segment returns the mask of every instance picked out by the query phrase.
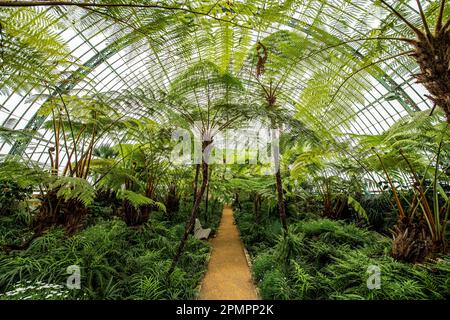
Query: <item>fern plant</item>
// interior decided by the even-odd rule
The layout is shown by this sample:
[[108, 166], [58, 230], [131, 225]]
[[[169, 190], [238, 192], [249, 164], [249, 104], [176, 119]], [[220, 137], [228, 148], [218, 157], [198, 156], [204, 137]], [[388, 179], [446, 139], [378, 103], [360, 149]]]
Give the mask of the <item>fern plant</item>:
[[28, 8], [9, 8], [1, 7], [0, 13], [0, 95], [5, 95], [15, 90], [19, 92], [28, 92], [33, 88], [45, 88], [45, 83], [56, 85], [61, 79], [61, 75], [58, 71], [57, 66], [71, 65], [68, 47], [64, 44], [61, 36], [57, 34], [58, 28], [58, 20], [51, 10]]
[[[141, 136], [142, 142], [134, 144], [119, 144], [112, 148], [116, 151], [119, 156], [118, 159], [107, 159], [97, 158], [93, 160], [93, 171], [97, 178], [95, 184], [98, 185], [99, 189], [108, 192], [113, 191], [115, 198], [122, 202], [121, 213], [129, 226], [139, 226], [147, 222], [151, 210], [155, 208], [162, 211], [166, 210], [163, 203], [155, 200], [155, 193], [159, 182], [156, 177], [162, 178], [167, 167], [164, 156], [166, 150], [160, 146], [166, 142], [162, 139], [159, 146], [146, 142], [141, 130]], [[155, 127], [152, 130], [155, 135]]]
[[[445, 236], [447, 227], [449, 204], [447, 195], [440, 183], [446, 183], [449, 179], [446, 174], [447, 161], [443, 160], [448, 153], [448, 124], [438, 122], [441, 116], [438, 112], [431, 118], [426, 111], [401, 120], [380, 136], [362, 137], [361, 148], [370, 148], [372, 154], [368, 156], [366, 160], [369, 165], [381, 171], [386, 177], [388, 186], [391, 190], [398, 213], [396, 226], [394, 228], [393, 256], [399, 259], [409, 261], [422, 261], [430, 255], [446, 252], [447, 245]], [[402, 187], [412, 190], [412, 196], [405, 199], [407, 204], [404, 205]]]

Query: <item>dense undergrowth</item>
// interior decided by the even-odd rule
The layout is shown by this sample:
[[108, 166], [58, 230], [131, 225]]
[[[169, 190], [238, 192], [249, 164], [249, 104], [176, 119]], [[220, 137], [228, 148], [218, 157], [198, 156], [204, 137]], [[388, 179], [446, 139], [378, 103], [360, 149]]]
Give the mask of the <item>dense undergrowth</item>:
[[[105, 214], [94, 210], [97, 216], [91, 217], [91, 224], [73, 236], [67, 237], [62, 227], [53, 228], [44, 235], [33, 240], [27, 249], [0, 253], [0, 300], [9, 299], [184, 299], [193, 299], [196, 295], [196, 289], [205, 270], [210, 248], [207, 242], [189, 237], [186, 250], [174, 272], [168, 277], [168, 270], [177, 246], [184, 231], [187, 205], [185, 209], [181, 208], [180, 213], [169, 221], [163, 213], [154, 213], [148, 222], [139, 228], [129, 228], [120, 217], [101, 218], [110, 214], [104, 207]], [[20, 210], [14, 215], [0, 217], [0, 245], [23, 242], [31, 233], [27, 228], [29, 221], [25, 210]], [[67, 269], [71, 265], [80, 266], [81, 288], [69, 290], [65, 285], [70, 274]], [[210, 214], [208, 227], [216, 228], [220, 218], [218, 214]]]
[[[450, 258], [443, 256], [434, 261], [421, 264], [412, 264], [396, 261], [389, 254], [391, 247], [391, 239], [381, 233], [344, 221], [326, 219], [312, 213], [295, 213], [291, 215], [289, 234], [285, 239], [282, 235], [282, 228], [276, 216], [265, 215], [260, 225], [255, 224], [255, 217], [245, 205], [241, 211], [237, 210], [235, 215], [244, 242], [252, 257], [253, 263], [252, 270], [263, 299], [396, 299], [448, 299], [450, 295]], [[372, 272], [371, 265], [380, 269], [380, 289], [369, 289], [367, 284]]]

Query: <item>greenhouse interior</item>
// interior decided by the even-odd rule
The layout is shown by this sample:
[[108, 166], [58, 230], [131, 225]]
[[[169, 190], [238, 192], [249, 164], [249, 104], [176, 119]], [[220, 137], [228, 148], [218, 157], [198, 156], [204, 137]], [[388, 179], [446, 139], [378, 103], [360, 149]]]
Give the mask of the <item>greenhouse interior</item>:
[[449, 212], [450, 173], [450, 5], [444, 0], [95, 0], [0, 0], [0, 300], [447, 300], [450, 296]]

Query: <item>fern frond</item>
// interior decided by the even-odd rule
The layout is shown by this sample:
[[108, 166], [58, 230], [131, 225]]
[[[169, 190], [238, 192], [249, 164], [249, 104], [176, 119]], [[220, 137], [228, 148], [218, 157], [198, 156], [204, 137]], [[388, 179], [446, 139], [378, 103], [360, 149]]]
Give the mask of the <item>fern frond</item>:
[[57, 196], [67, 201], [72, 200], [76, 200], [82, 202], [85, 206], [89, 205], [93, 202], [95, 195], [95, 190], [87, 180], [75, 177], [57, 177], [54, 182], [50, 183], [50, 189], [57, 190]]
[[355, 210], [359, 217], [360, 217], [366, 220], [366, 221], [370, 221], [369, 220], [368, 216], [365, 210], [359, 202], [351, 196], [348, 196], [348, 205], [352, 207]]
[[155, 206], [159, 208], [161, 211], [165, 212], [166, 209], [164, 204], [160, 202], [155, 201], [141, 194], [128, 190], [124, 190], [120, 192], [119, 192], [117, 196], [120, 200], [121, 199], [128, 201], [131, 205], [137, 209], [142, 206], [147, 205]]

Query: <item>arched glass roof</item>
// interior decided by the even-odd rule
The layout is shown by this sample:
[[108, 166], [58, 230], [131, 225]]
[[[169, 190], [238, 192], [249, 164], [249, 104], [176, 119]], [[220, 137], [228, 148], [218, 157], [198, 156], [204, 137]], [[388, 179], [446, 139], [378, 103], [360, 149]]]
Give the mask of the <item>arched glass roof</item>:
[[[405, 27], [388, 11], [368, 0], [347, 1], [343, 0], [251, 1], [229, 1], [172, 2], [155, 8], [131, 7], [121, 7], [119, 13], [110, 8], [70, 6], [37, 6], [32, 8], [43, 15], [51, 15], [55, 20], [55, 29], [69, 50], [68, 58], [73, 62], [59, 69], [67, 75], [59, 85], [60, 92], [72, 90], [85, 93], [131, 90], [142, 88], [156, 92], [168, 90], [169, 83], [191, 65], [203, 61], [232, 61], [230, 68], [246, 83], [255, 82], [248, 70], [252, 67], [250, 61], [239, 63], [257, 42], [281, 30], [297, 33], [310, 41], [308, 59], [291, 62], [294, 71], [288, 75], [283, 88], [287, 108], [301, 108], [301, 95], [313, 73], [322, 68], [326, 70], [331, 65], [327, 58], [331, 56], [336, 60], [342, 59], [342, 64], [335, 66], [341, 69], [341, 81], [345, 82], [349, 71], [344, 67], [350, 62], [355, 66], [369, 55], [375, 55], [373, 67], [361, 69], [358, 86], [354, 86], [354, 81], [342, 87], [333, 103], [347, 105], [347, 112], [337, 114], [324, 112], [315, 115], [334, 129], [338, 128], [350, 119], [348, 125], [339, 129], [344, 132], [363, 134], [379, 134], [401, 117], [415, 111], [430, 109], [431, 105], [425, 97], [425, 89], [411, 78], [418, 68], [412, 59], [400, 57], [382, 61], [386, 57], [404, 51], [408, 48], [400, 41], [381, 41], [382, 45], [376, 48], [374, 39], [381, 32], [392, 37], [406, 35]], [[26, 91], [11, 90], [5, 95], [0, 95], [0, 125], [12, 129], [38, 129], [41, 136], [25, 143], [9, 144], [0, 140], [0, 154], [26, 154], [32, 159], [46, 164], [48, 158], [46, 151], [51, 144], [52, 132], [41, 127], [45, 119], [37, 113], [50, 90], [35, 86]], [[414, 1], [395, 1], [396, 5], [418, 22], [418, 13]], [[138, 105], [130, 106], [129, 113], [138, 118], [143, 114]], [[20, 10], [0, 6], [1, 10]], [[98, 1], [97, 3], [113, 3], [113, 1]], [[106, 137], [101, 143], [111, 143]]]

